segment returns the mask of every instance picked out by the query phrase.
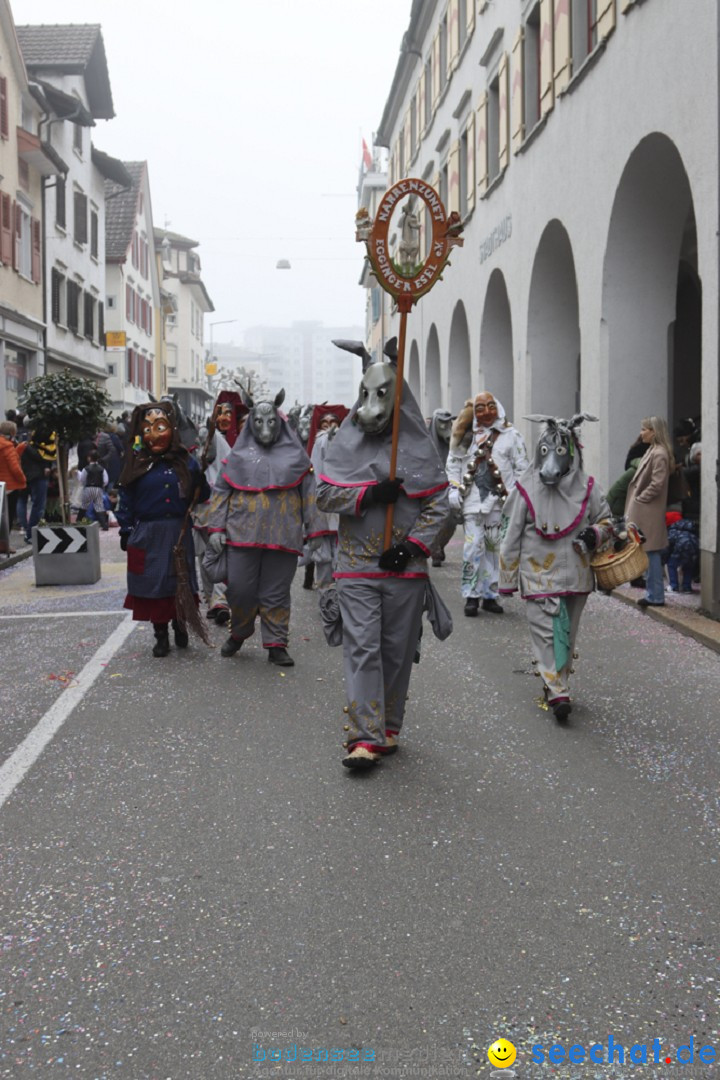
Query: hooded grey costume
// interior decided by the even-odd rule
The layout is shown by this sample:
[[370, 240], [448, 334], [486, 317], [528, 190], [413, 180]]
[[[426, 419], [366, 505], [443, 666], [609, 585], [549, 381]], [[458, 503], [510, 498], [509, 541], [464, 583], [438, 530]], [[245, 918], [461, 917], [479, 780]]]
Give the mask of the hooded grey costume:
[[[318, 478], [317, 505], [326, 512], [339, 514], [337, 559], [335, 575], [342, 618], [347, 724], [348, 767], [364, 767], [397, 748], [396, 739], [402, 726], [413, 659], [419, 634], [427, 580], [426, 557], [447, 512], [446, 479], [418, 407], [406, 383], [402, 385], [396, 482], [388, 481], [391, 447], [392, 387], [386, 395], [386, 424], [374, 433], [366, 431], [365, 404], [373, 392], [367, 385], [386, 376], [382, 394], [394, 380], [394, 368], [388, 364], [371, 364], [363, 348], [352, 343], [342, 343], [366, 359], [360, 398], [326, 449], [323, 473]], [[394, 502], [393, 546], [383, 555], [387, 502]], [[393, 569], [386, 569], [387, 556], [400, 546], [405, 555]], [[385, 351], [393, 356], [392, 342]], [[395, 495], [385, 496], [392, 487]]]
[[[263, 648], [284, 651], [288, 641], [290, 609], [290, 588], [303, 546], [303, 530], [313, 518], [315, 499], [315, 481], [309, 457], [285, 419], [278, 413], [279, 429], [276, 440], [267, 446], [258, 442], [253, 432], [253, 417], [247, 422], [222, 466], [211, 497], [208, 518], [208, 533], [225, 533], [228, 553], [227, 596], [231, 611], [231, 637], [223, 648], [223, 655], [231, 656], [253, 632], [256, 616], [260, 614]], [[277, 652], [270, 651], [269, 658], [280, 663]], [[283, 398], [277, 395], [275, 409]]]
[[[505, 504], [501, 527], [500, 594], [510, 594], [518, 589], [525, 600], [535, 664], [545, 686], [547, 699], [558, 719], [565, 719], [570, 711], [568, 681], [579, 623], [588, 595], [595, 587], [588, 553], [614, 537], [610, 511], [604, 494], [593, 478], [584, 473], [577, 429], [584, 419], [595, 419], [581, 413], [569, 421], [546, 417], [527, 417], [532, 420], [545, 420], [547, 425], [538, 443], [534, 462], [517, 481]], [[556, 454], [565, 472], [555, 477], [546, 476]]]

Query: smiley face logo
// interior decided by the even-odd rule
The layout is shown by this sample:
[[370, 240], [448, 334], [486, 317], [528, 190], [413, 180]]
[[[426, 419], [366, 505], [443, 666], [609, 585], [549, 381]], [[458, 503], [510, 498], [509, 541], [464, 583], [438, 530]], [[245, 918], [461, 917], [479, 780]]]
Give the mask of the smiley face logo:
[[505, 1068], [511, 1066], [514, 1062], [516, 1058], [516, 1049], [514, 1045], [506, 1039], [500, 1038], [488, 1047], [488, 1058], [491, 1064], [497, 1068]]

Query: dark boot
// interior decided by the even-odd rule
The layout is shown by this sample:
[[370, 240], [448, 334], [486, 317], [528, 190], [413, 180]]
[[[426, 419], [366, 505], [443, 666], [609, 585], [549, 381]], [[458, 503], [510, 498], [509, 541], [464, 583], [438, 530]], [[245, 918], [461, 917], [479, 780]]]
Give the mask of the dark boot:
[[465, 600], [464, 611], [464, 615], [470, 617], [475, 617], [478, 615], [479, 603], [479, 598], [469, 597]]
[[183, 649], [188, 647], [189, 641], [189, 636], [185, 626], [181, 624], [175, 619], [173, 619], [172, 623], [175, 645], [179, 648]]
[[268, 651], [268, 661], [279, 666], [287, 667], [294, 666], [294, 661], [287, 652], [285, 647], [270, 647]]
[[485, 598], [482, 603], [482, 609], [492, 613], [501, 614], [505, 611], [495, 598]]
[[313, 588], [315, 565], [312, 561], [305, 566], [305, 572], [303, 586], [304, 590], [312, 590]]
[[228, 608], [217, 608], [215, 619], [216, 624], [220, 626], [225, 625], [230, 621], [230, 612]]
[[238, 639], [230, 636], [221, 648], [221, 656], [226, 658], [232, 656], [239, 651], [242, 646], [244, 639]]
[[97, 511], [97, 516], [101, 526], [102, 531], [109, 531], [109, 520], [108, 515], [106, 511]]
[[152, 651], [154, 657], [163, 657], [168, 655], [170, 650], [170, 643], [168, 631], [168, 623], [153, 623], [153, 627], [156, 640], [156, 643]]
[[562, 724], [566, 722], [572, 710], [571, 702], [563, 700], [551, 703], [551, 707], [555, 718], [558, 723]]

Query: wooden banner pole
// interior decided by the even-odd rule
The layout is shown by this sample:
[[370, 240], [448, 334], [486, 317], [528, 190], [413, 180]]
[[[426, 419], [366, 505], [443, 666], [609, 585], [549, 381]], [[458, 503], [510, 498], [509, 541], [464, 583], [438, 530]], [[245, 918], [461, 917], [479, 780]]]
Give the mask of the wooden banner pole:
[[[401, 314], [400, 323], [396, 369], [396, 382], [393, 418], [391, 452], [389, 478], [395, 479], [396, 473], [399, 438], [399, 429], [404, 379], [404, 360], [407, 318], [413, 302], [412, 298], [401, 296], [398, 300], [398, 308]], [[384, 545], [385, 550], [391, 546], [394, 511], [394, 504], [388, 504], [386, 514]]]

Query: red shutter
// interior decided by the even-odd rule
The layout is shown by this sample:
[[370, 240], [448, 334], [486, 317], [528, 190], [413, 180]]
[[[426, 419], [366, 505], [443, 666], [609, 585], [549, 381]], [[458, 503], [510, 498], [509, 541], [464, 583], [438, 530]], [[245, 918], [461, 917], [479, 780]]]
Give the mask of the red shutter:
[[0, 223], [1, 227], [0, 238], [0, 258], [3, 264], [7, 265], [11, 265], [13, 258], [12, 202], [11, 196], [3, 192], [1, 196], [0, 213]]
[[12, 248], [12, 261], [13, 269], [19, 270], [20, 246], [22, 231], [22, 214], [20, 206], [13, 200], [13, 223], [14, 221]]
[[128, 285], [126, 285], [126, 318], [129, 322], [131, 319], [131, 287]]
[[33, 218], [32, 221], [32, 279], [35, 284], [41, 282], [41, 236], [40, 221]]
[[129, 349], [129, 380], [131, 384], [135, 385], [136, 371], [136, 355], [133, 349]]
[[149, 392], [153, 392], [153, 361], [148, 358], [146, 362], [146, 387]]
[[9, 139], [9, 117], [7, 87], [7, 77], [0, 77], [0, 136], [4, 139]]
[[137, 354], [137, 385], [140, 389], [144, 389], [145, 385], [145, 362], [143, 354]]
[[148, 303], [148, 333], [152, 336], [153, 316], [153, 310], [149, 301]]

